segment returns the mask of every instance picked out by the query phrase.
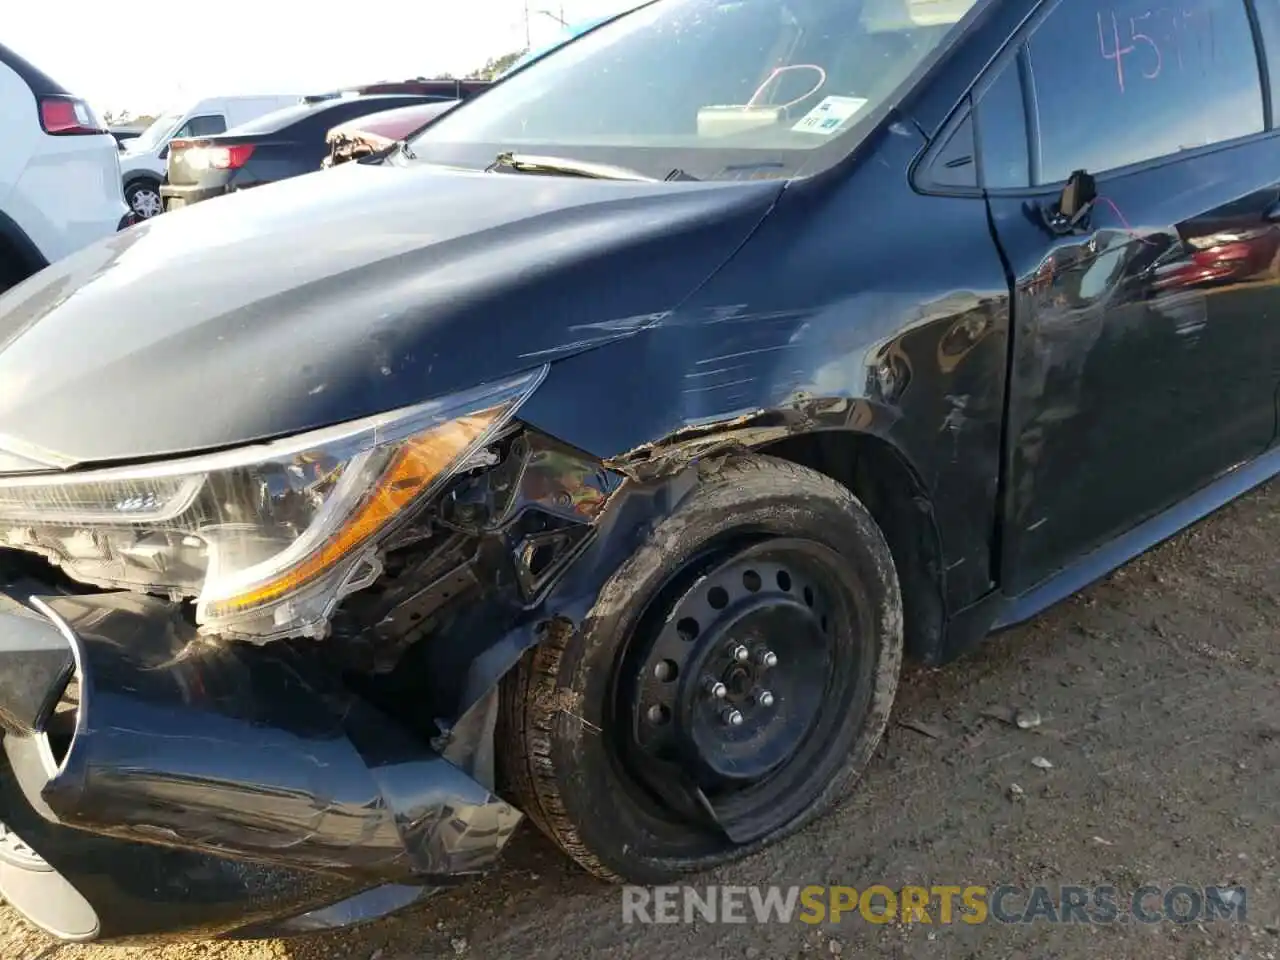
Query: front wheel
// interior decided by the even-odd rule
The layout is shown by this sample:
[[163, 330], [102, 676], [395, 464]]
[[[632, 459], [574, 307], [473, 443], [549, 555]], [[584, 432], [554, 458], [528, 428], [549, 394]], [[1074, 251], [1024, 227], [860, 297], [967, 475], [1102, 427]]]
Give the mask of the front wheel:
[[849, 793], [885, 732], [902, 658], [902, 614], [897, 574], [885, 540], [866, 509], [847, 489], [815, 471], [764, 455], [732, 459], [694, 491], [613, 574], [579, 630], [550, 633], [504, 680], [498, 738], [503, 779], [528, 817], [581, 866], [607, 880], [658, 884], [747, 855], [800, 829]]
[[163, 213], [163, 204], [160, 193], [160, 183], [152, 180], [139, 180], [132, 183], [125, 189], [125, 199], [132, 210], [140, 219], [148, 219]]

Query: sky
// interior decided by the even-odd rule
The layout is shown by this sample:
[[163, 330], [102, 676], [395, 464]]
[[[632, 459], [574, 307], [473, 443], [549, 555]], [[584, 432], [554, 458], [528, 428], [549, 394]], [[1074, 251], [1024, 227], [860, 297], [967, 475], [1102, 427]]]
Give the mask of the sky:
[[[356, 84], [450, 73], [458, 76], [483, 65], [488, 58], [526, 47], [526, 0], [257, 0], [223, 0], [218, 4], [176, 3], [149, 7], [145, 16], [127, 15], [128, 6], [99, 0], [60, 0], [55, 19], [74, 28], [53, 31], [42, 5], [0, 0], [8, 8], [0, 20], [0, 40], [100, 111], [130, 110], [134, 115], [176, 109], [203, 96], [246, 94], [308, 94]], [[574, 22], [635, 6], [638, 0], [528, 0], [528, 33], [534, 47], [552, 41], [562, 29], [556, 18]]]

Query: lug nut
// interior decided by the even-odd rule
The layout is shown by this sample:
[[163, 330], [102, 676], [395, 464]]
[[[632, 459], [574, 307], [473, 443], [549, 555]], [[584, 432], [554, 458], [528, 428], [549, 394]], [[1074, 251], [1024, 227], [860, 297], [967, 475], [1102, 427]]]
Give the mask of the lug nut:
[[750, 657], [750, 652], [746, 646], [739, 644], [732, 649], [731, 654], [734, 660], [741, 662], [746, 662]]
[[664, 660], [658, 662], [654, 667], [653, 674], [656, 679], [663, 681], [670, 679], [672, 673], [670, 664]]
[[772, 707], [775, 701], [774, 695], [770, 691], [766, 690], [759, 693], [754, 700], [761, 706], [767, 708]]
[[709, 678], [705, 684], [705, 691], [712, 697], [716, 699], [723, 699], [727, 694], [727, 686], [722, 682], [718, 681], [713, 678]]
[[724, 722], [731, 726], [741, 726], [744, 722], [743, 714], [738, 709], [728, 708], [722, 715]]
[[646, 715], [649, 722], [657, 724], [663, 722], [666, 717], [666, 711], [662, 705], [653, 705], [648, 710]]
[[774, 652], [765, 648], [758, 654], [758, 663], [762, 666], [768, 668], [772, 668], [776, 666], [778, 662], [778, 658]]

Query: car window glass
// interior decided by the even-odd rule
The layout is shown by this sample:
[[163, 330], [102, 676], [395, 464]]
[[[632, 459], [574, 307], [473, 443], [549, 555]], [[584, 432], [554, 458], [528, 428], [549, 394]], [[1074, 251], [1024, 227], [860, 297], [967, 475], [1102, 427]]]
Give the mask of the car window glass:
[[238, 126], [237, 132], [246, 135], [274, 134], [301, 121], [328, 113], [336, 101], [332, 100], [306, 101], [266, 113]]
[[983, 184], [988, 189], [1026, 188], [1030, 183], [1029, 146], [1023, 90], [1018, 62], [1014, 59], [1004, 67], [994, 81], [980, 96], [977, 112], [977, 121]]
[[[977, 0], [662, 0], [603, 24], [512, 74], [472, 103], [439, 119], [412, 143], [413, 151], [426, 162], [488, 164], [499, 150], [595, 159], [626, 166], [651, 163], [653, 174], [669, 172], [668, 151], [693, 152], [696, 176], [713, 176], [735, 163], [762, 160], [774, 166], [801, 165], [807, 154], [851, 131], [878, 109], [925, 58], [957, 31]], [[735, 150], [753, 156], [728, 156]]]
[[225, 119], [219, 115], [202, 115], [190, 118], [175, 134], [173, 139], [200, 137], [213, 135], [225, 132], [226, 128]]
[[1035, 31], [1028, 43], [1040, 137], [1033, 158], [1039, 184], [1065, 180], [1076, 168], [1096, 173], [1259, 132], [1265, 127], [1256, 50], [1244, 0], [1180, 0], [1176, 4], [1153, 0], [1063, 0]]
[[929, 171], [929, 186], [936, 188], [965, 190], [977, 188], [979, 184], [976, 169], [973, 118], [970, 114], [961, 120], [934, 156]]
[[345, 102], [336, 102], [326, 109], [306, 118], [289, 129], [290, 135], [297, 135], [305, 137], [322, 136], [331, 128], [361, 117], [403, 107], [433, 102], [431, 97], [412, 95], [381, 95], [374, 97], [355, 98]]
[[174, 129], [182, 119], [182, 115], [177, 113], [169, 113], [161, 116], [146, 128], [129, 146], [130, 152], [149, 152], [156, 149], [169, 138], [170, 131]]

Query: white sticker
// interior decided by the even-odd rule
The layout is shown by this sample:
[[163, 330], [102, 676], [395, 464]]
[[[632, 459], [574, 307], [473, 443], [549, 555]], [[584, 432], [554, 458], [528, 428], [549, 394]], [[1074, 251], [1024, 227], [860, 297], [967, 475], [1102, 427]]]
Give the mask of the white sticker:
[[870, 101], [864, 98], [836, 96], [828, 96], [793, 126], [792, 130], [798, 132], [807, 132], [828, 135], [833, 134]]

